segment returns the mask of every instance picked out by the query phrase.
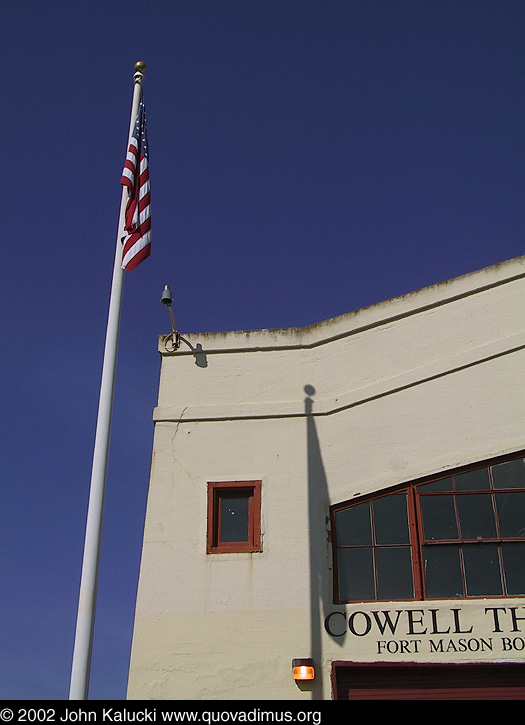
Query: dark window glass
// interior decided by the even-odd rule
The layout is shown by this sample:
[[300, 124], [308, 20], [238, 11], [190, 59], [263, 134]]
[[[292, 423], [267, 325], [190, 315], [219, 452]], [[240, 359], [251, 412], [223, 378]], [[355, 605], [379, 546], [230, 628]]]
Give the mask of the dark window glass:
[[525, 457], [444, 477], [422, 484], [407, 484], [404, 489], [341, 508], [335, 512], [335, 535], [333, 539], [339, 579], [339, 601], [380, 600], [396, 600], [424, 598], [434, 599], [466, 597], [525, 596]]
[[453, 481], [452, 477], [448, 477], [450, 478], [439, 479], [435, 481], [425, 484], [419, 486], [418, 489], [424, 492], [443, 491], [452, 491], [453, 487]]
[[488, 538], [495, 538], [497, 534], [492, 499], [492, 495], [480, 494], [470, 494], [472, 495], [457, 496], [457, 504], [461, 533], [461, 537], [465, 539]]
[[525, 595], [525, 542], [504, 542], [501, 547], [505, 574], [506, 586], [508, 595]]
[[495, 494], [500, 530], [500, 536], [506, 538], [525, 537], [525, 492], [514, 492], [510, 493], [497, 493]]
[[510, 461], [492, 466], [492, 472], [494, 488], [498, 489], [507, 488], [525, 488], [525, 459]]
[[414, 591], [412, 569], [412, 560], [410, 547], [377, 547], [376, 552], [377, 584], [377, 595], [379, 599], [410, 599], [414, 597]]
[[437, 540], [458, 539], [458, 534], [454, 502], [454, 496], [450, 495], [434, 495], [430, 496], [422, 496], [420, 500], [423, 523], [424, 535], [424, 540]]
[[222, 496], [220, 502], [220, 542], [238, 542], [247, 541], [249, 536], [249, 496], [232, 497], [228, 496]]
[[467, 544], [463, 546], [463, 551], [466, 585], [466, 592], [467, 596], [494, 596], [503, 594], [498, 548], [498, 544]]
[[455, 487], [457, 491], [478, 490], [488, 490], [490, 487], [489, 477], [487, 468], [483, 468], [455, 476]]
[[339, 591], [341, 600], [355, 600], [359, 601], [368, 600], [374, 600], [376, 596], [375, 592], [373, 558], [372, 549], [363, 547], [364, 548], [344, 548], [338, 550], [338, 559]]
[[387, 496], [378, 499], [373, 502], [374, 525], [375, 539], [375, 544], [410, 544], [410, 539], [407, 506], [406, 493]]
[[459, 545], [431, 545], [423, 547], [423, 558], [427, 598], [453, 598], [463, 596], [463, 589]]
[[337, 540], [338, 546], [364, 545], [372, 545], [370, 507], [370, 503], [367, 502], [336, 512]]

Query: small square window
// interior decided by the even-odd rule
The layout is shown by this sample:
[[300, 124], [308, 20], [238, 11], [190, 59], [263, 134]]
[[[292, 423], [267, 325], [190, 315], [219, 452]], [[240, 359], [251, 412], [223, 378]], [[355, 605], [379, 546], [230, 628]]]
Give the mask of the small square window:
[[261, 552], [260, 520], [261, 510], [261, 481], [239, 481], [241, 482], [208, 483], [208, 514], [207, 537], [207, 553]]

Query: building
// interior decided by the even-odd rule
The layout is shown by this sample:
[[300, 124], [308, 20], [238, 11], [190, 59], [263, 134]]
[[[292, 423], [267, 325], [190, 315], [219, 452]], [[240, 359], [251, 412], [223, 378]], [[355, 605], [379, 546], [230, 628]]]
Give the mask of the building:
[[[129, 678], [128, 699], [279, 700], [412, 697], [426, 687], [430, 697], [516, 699], [525, 695], [525, 261], [523, 257], [305, 328], [187, 335], [175, 351], [170, 337], [159, 338], [162, 361], [150, 483]], [[311, 659], [315, 673], [313, 680], [293, 680], [292, 660]]]

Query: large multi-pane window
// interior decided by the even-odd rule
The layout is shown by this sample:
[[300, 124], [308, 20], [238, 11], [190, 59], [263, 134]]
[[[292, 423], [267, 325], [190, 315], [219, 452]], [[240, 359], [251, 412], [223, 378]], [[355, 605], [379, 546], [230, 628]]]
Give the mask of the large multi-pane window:
[[525, 595], [525, 458], [498, 461], [399, 488], [389, 493], [334, 506], [332, 512], [335, 583], [335, 597], [338, 602]]

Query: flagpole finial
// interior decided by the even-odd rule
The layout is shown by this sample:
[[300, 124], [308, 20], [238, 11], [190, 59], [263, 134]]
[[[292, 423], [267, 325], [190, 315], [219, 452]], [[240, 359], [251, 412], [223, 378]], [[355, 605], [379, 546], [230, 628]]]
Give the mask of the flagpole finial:
[[144, 78], [144, 74], [146, 67], [146, 63], [139, 61], [135, 63], [134, 68], [135, 72], [133, 77], [136, 84], [142, 85]]

